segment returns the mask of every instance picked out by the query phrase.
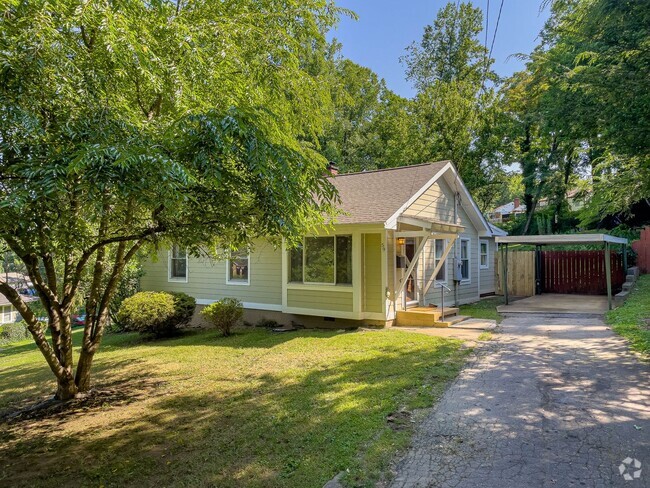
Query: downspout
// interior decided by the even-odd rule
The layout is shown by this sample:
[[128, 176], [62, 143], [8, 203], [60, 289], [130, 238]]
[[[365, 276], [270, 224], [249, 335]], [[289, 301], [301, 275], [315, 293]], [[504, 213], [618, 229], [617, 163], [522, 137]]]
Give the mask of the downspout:
[[[458, 219], [458, 211], [459, 195], [458, 191], [455, 191], [454, 196], [454, 212], [453, 219], [454, 217], [454, 222], [457, 226], [459, 224]], [[454, 306], [457, 307], [459, 302], [458, 297], [458, 292], [459, 282], [455, 280], [456, 275], [455, 272], [455, 268], [453, 272], [454, 284]], [[454, 267], [459, 259], [459, 239], [454, 240]]]

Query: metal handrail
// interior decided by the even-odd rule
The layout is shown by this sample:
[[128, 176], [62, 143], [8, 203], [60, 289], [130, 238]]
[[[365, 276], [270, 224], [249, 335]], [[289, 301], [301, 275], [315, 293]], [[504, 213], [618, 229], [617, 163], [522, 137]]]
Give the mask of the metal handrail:
[[448, 286], [443, 283], [436, 280], [434, 280], [434, 285], [436, 284], [442, 286], [440, 287], [444, 287], [447, 291], [451, 292], [452, 291]]

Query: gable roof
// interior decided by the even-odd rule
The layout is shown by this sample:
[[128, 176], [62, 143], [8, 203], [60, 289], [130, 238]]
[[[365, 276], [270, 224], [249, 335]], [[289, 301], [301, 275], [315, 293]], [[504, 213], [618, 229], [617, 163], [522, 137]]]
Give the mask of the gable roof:
[[341, 201], [338, 207], [346, 213], [337, 217], [337, 224], [383, 224], [388, 228], [394, 228], [400, 215], [441, 177], [458, 192], [460, 205], [466, 212], [481, 236], [491, 236], [495, 234], [469, 193], [452, 162], [448, 161], [437, 162], [387, 169], [339, 175], [330, 178], [330, 182], [337, 188]]
[[348, 215], [341, 215], [337, 217], [337, 222], [343, 224], [378, 223], [383, 224], [410, 200], [416, 193], [433, 180], [450, 161], [437, 162], [357, 173], [343, 174], [330, 178], [330, 182], [337, 188], [341, 202], [338, 207]]

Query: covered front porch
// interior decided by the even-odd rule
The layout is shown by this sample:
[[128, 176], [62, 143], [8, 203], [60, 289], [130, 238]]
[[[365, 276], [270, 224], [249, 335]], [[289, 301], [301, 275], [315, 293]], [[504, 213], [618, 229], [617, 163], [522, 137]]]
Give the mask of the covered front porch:
[[[446, 284], [447, 280], [445, 265], [449, 256], [455, 257], [455, 245], [464, 227], [460, 225], [424, 218], [402, 216], [397, 219], [397, 229], [392, 232], [391, 239], [395, 250], [394, 255], [392, 306], [395, 313], [396, 325], [411, 326], [433, 326], [446, 327], [463, 319], [457, 315], [459, 309], [453, 306], [453, 301], [449, 300], [445, 304], [445, 292], [452, 292], [452, 288]], [[431, 296], [440, 289], [439, 305], [432, 305]]]

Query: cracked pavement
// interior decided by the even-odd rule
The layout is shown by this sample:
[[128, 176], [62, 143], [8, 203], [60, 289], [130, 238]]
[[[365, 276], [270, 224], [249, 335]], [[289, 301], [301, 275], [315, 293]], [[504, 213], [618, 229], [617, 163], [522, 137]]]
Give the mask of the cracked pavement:
[[[519, 488], [524, 487], [650, 487], [650, 365], [642, 362], [628, 350], [625, 340], [615, 335], [598, 316], [562, 316], [525, 314], [507, 316], [494, 340], [482, 347], [418, 428], [410, 448], [395, 467], [392, 488], [445, 487]], [[627, 482], [618, 470], [622, 462], [627, 456], [643, 463], [640, 477]]]

